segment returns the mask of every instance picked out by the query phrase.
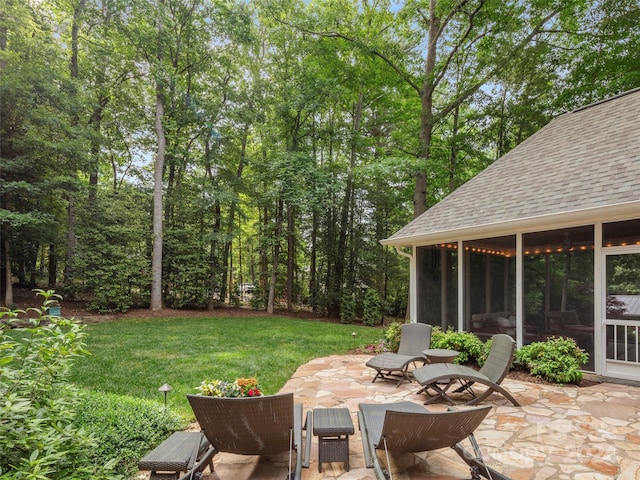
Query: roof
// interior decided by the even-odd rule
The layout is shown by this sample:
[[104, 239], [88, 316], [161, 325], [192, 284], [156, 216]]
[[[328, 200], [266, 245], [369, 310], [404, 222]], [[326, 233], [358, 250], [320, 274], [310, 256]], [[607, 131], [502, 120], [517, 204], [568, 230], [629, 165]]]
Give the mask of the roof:
[[595, 218], [613, 207], [638, 215], [640, 207], [640, 88], [600, 102], [560, 115], [532, 136], [417, 218], [381, 243], [399, 246], [446, 240], [451, 241], [473, 233], [485, 235], [490, 232], [569, 218]]
[[640, 295], [610, 295], [624, 304], [625, 311], [625, 315], [629, 316], [640, 317]]

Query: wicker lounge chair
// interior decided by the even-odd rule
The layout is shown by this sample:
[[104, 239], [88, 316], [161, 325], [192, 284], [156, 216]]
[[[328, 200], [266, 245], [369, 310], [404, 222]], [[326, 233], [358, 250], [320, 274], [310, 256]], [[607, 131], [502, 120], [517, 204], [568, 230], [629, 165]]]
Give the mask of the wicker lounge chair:
[[[499, 392], [516, 406], [520, 405], [511, 394], [500, 385], [507, 374], [513, 360], [515, 345], [513, 338], [505, 334], [497, 334], [492, 337], [492, 344], [490, 352], [486, 361], [482, 368], [478, 371], [466, 366], [448, 363], [430, 364], [413, 370], [414, 379], [424, 388], [420, 391], [430, 395], [429, 389], [434, 393], [424, 404], [429, 404], [441, 399], [451, 404], [454, 403], [447, 391], [459, 381], [461, 385], [452, 392], [456, 393], [467, 392], [473, 397], [467, 402], [467, 406], [480, 403], [494, 392]], [[484, 385], [488, 388], [480, 395], [476, 395], [472, 387], [475, 383]]]
[[[226, 452], [244, 455], [264, 455], [289, 452], [289, 480], [300, 480], [302, 466], [308, 467], [311, 442], [307, 438], [306, 449], [303, 456], [302, 421], [302, 405], [293, 403], [293, 393], [247, 398], [223, 398], [192, 395], [187, 396], [200, 427], [216, 452]], [[293, 458], [295, 454], [295, 465]]]
[[402, 326], [399, 349], [397, 353], [389, 352], [382, 353], [375, 356], [366, 362], [366, 366], [375, 369], [377, 373], [373, 379], [372, 384], [378, 378], [386, 380], [397, 380], [398, 387], [403, 380], [412, 381], [408, 371], [409, 366], [417, 362], [426, 363], [426, 358], [422, 352], [430, 347], [432, 326], [421, 323], [409, 323]]
[[[382, 480], [393, 478], [389, 461], [391, 455], [395, 454], [423, 452], [449, 447], [456, 451], [463, 461], [469, 465], [472, 479], [477, 480], [482, 477], [495, 480], [510, 480], [507, 476], [487, 467], [474, 437], [473, 433], [489, 412], [490, 406], [442, 412], [429, 412], [424, 408], [411, 402], [400, 402], [392, 404], [360, 404], [358, 416], [367, 468], [373, 468], [377, 479]], [[472, 453], [459, 443], [468, 438], [473, 448]], [[383, 451], [386, 459], [386, 469], [380, 460], [377, 450]]]

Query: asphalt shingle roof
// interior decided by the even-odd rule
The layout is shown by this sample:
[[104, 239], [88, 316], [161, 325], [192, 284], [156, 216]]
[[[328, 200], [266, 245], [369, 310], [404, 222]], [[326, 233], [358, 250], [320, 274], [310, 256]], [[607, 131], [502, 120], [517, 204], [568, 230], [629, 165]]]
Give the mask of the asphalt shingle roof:
[[640, 201], [640, 89], [636, 89], [604, 101], [561, 115], [451, 194], [383, 242], [410, 245], [412, 237], [461, 230], [466, 228], [510, 222], [529, 218]]

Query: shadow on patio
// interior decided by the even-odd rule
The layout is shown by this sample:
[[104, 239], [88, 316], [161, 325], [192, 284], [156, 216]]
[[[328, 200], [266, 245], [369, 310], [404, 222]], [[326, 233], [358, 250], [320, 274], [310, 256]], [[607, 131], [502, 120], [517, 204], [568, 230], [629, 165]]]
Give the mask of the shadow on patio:
[[[514, 408], [503, 396], [494, 394], [489, 399], [494, 408], [475, 434], [488, 465], [516, 480], [568, 479], [585, 480], [616, 479], [621, 480], [640, 479], [640, 388], [606, 383], [586, 387], [542, 385], [507, 379], [503, 383], [523, 406]], [[365, 468], [363, 452], [356, 415], [359, 403], [385, 403], [407, 400], [421, 404], [426, 397], [416, 394], [418, 389], [415, 383], [396, 386], [391, 382], [370, 383], [375, 373], [364, 365], [368, 357], [361, 355], [343, 355], [316, 359], [300, 367], [281, 391], [294, 393], [296, 402], [303, 403], [305, 412], [316, 407], [346, 407], [351, 413], [356, 432], [350, 439], [350, 471], [345, 473], [342, 463], [323, 464], [323, 473], [318, 472], [317, 436], [312, 439], [311, 467], [302, 472], [302, 480], [338, 479], [343, 480], [375, 479], [373, 471]], [[395, 480], [441, 480], [469, 478], [469, 469], [450, 448], [438, 451], [403, 456], [393, 468]], [[286, 479], [287, 457], [262, 459], [224, 454], [215, 456], [215, 474], [207, 473], [203, 480], [272, 479]], [[427, 407], [433, 409], [445, 409], [445, 405], [440, 404]]]

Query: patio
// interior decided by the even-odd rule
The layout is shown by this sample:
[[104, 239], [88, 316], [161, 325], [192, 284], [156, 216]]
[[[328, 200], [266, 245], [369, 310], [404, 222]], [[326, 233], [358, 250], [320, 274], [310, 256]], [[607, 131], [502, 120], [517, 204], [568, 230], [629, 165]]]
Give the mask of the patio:
[[[569, 479], [583, 480], [592, 479], [640, 479], [640, 388], [607, 383], [587, 387], [551, 386], [506, 379], [503, 383], [524, 406], [515, 408], [503, 397], [494, 394], [490, 401], [495, 407], [477, 431], [476, 436], [488, 465], [516, 480]], [[350, 472], [345, 472], [341, 463], [323, 464], [323, 473], [318, 472], [317, 437], [313, 437], [310, 469], [303, 469], [302, 480], [338, 479], [343, 480], [375, 479], [373, 470], [365, 468], [356, 414], [359, 402], [385, 403], [407, 400], [422, 404], [424, 396], [416, 395], [417, 385], [405, 383], [396, 388], [393, 382], [371, 382], [374, 372], [363, 365], [368, 357], [360, 355], [344, 355], [316, 359], [300, 367], [281, 391], [293, 392], [297, 402], [303, 403], [305, 412], [316, 407], [346, 407], [351, 412], [356, 434], [350, 437]], [[404, 456], [393, 469], [396, 480], [443, 480], [469, 478], [468, 468], [451, 449]], [[215, 456], [215, 473], [206, 473], [204, 480], [234, 480], [239, 479], [266, 480], [286, 478], [287, 457], [262, 459], [225, 454]], [[445, 405], [439, 404], [428, 408], [444, 409]]]

